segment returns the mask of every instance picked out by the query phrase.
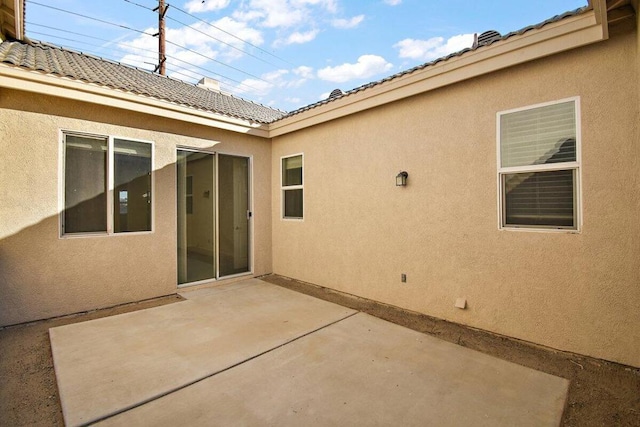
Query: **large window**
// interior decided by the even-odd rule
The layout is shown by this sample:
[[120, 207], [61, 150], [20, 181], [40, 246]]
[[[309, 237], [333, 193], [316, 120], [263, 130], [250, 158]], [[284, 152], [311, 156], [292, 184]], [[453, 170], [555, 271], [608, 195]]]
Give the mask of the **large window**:
[[95, 233], [117, 233], [151, 231], [151, 197], [152, 145], [148, 143], [111, 138], [103, 136], [94, 136], [65, 133], [63, 138], [64, 180], [64, 208], [62, 216], [62, 234]]
[[577, 230], [579, 226], [579, 180], [580, 158], [579, 106], [578, 98], [566, 100], [498, 113], [498, 171], [500, 198], [500, 228], [523, 228], [562, 229]]
[[303, 164], [303, 154], [296, 155], [282, 158], [281, 162], [282, 170], [281, 183], [282, 181], [282, 204], [283, 218], [288, 219], [302, 219], [303, 217]]

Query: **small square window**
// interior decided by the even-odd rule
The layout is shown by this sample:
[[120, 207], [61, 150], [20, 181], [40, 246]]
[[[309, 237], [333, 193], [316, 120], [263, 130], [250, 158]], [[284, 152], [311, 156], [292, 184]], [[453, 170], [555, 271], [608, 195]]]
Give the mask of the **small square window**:
[[288, 219], [303, 219], [304, 196], [303, 183], [303, 154], [288, 157], [284, 157], [281, 164], [282, 168], [282, 202], [283, 218]]

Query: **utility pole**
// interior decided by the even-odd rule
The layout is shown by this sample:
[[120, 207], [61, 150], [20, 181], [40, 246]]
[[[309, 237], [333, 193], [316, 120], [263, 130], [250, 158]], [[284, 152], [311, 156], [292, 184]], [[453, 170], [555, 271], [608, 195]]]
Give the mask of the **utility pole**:
[[169, 5], [165, 5], [165, 0], [158, 0], [159, 6], [153, 10], [158, 12], [159, 21], [158, 19], [159, 30], [157, 34], [156, 34], [159, 38], [159, 61], [158, 65], [154, 71], [158, 71], [160, 75], [166, 75], [166, 57], [165, 50], [166, 46], [165, 39], [165, 15], [168, 9]]

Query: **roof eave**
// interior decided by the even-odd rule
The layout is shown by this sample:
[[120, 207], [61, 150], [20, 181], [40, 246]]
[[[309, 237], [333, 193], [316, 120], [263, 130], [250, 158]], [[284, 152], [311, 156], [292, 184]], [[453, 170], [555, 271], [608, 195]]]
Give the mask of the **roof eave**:
[[0, 24], [2, 36], [4, 38], [11, 38], [19, 40], [24, 39], [24, 0], [0, 0]]
[[[272, 138], [392, 102], [526, 62], [601, 41], [608, 38], [605, 0], [591, 0], [592, 8], [582, 13], [506, 39], [435, 64], [336, 100], [279, 120], [269, 125], [269, 133]], [[602, 13], [603, 8], [605, 15], [603, 20]]]
[[162, 100], [67, 78], [45, 74], [40, 72], [26, 70], [6, 64], [0, 64], [0, 87], [42, 94], [100, 105], [104, 105], [130, 111], [148, 114], [189, 123], [202, 125], [265, 138], [269, 138], [267, 125], [236, 118], [177, 104]]
[[597, 23], [603, 26], [604, 39], [608, 39], [608, 28], [607, 21], [608, 23], [607, 14], [607, 7], [606, 0], [588, 0], [588, 7], [592, 9]]

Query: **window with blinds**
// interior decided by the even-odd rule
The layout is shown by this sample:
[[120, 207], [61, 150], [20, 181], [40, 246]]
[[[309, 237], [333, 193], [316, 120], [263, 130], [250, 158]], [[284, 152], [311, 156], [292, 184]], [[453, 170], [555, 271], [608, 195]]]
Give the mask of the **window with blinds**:
[[498, 174], [500, 189], [500, 223], [502, 228], [544, 228], [578, 230], [578, 193], [579, 161], [577, 98], [521, 109], [498, 113], [499, 157]]

